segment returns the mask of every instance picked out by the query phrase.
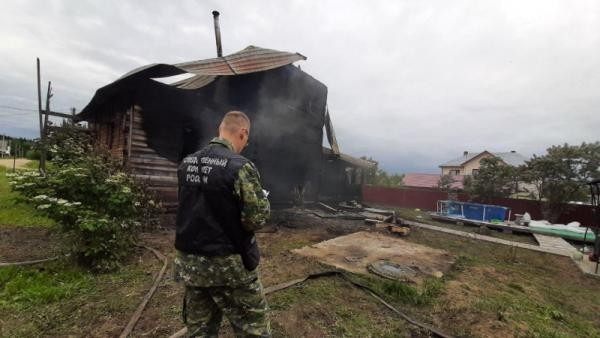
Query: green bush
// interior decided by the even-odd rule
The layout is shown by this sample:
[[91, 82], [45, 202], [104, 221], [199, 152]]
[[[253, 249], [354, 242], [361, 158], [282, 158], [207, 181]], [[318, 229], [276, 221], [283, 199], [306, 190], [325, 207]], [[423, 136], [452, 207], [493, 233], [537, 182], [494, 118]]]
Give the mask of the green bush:
[[113, 269], [131, 250], [142, 222], [149, 223], [154, 219], [159, 207], [147, 192], [145, 186], [126, 173], [104, 151], [93, 148], [90, 137], [73, 129], [67, 129], [50, 135], [48, 145], [54, 161], [47, 168], [45, 177], [34, 171], [22, 171], [8, 175], [13, 190], [19, 192], [26, 197], [22, 200], [31, 203], [58, 223], [69, 241], [70, 254], [81, 264], [95, 270], [104, 271]]
[[25, 154], [25, 158], [29, 159], [30, 160], [39, 160], [41, 155], [40, 155], [39, 151], [35, 150], [28, 150]]

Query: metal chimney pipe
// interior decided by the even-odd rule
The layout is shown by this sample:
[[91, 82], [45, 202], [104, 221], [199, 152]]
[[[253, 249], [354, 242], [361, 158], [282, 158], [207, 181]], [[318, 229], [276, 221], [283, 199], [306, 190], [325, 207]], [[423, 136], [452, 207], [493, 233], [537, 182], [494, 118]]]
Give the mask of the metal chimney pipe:
[[218, 57], [222, 57], [222, 49], [221, 38], [219, 22], [219, 17], [220, 13], [216, 10], [212, 12], [214, 21], [214, 26], [216, 42], [217, 50], [217, 55]]

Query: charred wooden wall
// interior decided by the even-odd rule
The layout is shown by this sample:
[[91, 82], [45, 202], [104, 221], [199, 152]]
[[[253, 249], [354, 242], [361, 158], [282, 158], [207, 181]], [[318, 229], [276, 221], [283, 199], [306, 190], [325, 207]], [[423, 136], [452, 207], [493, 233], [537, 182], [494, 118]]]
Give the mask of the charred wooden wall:
[[[267, 71], [236, 76], [223, 76], [202, 88], [194, 90], [183, 90], [149, 79], [133, 79], [128, 85], [101, 105], [109, 108], [90, 118], [99, 125], [98, 140], [109, 146], [115, 157], [120, 158], [138, 178], [146, 180], [166, 204], [175, 206], [177, 199], [177, 163], [185, 156], [198, 150], [209, 142], [217, 133], [217, 129], [224, 113], [230, 110], [241, 110], [247, 113], [252, 121], [250, 144], [242, 154], [255, 163], [260, 172], [264, 188], [271, 192], [270, 198], [273, 204], [286, 204], [292, 202], [297, 191], [303, 191], [304, 201], [316, 201], [323, 192], [335, 199], [354, 199], [360, 196], [360, 185], [345, 186], [346, 168], [334, 165], [324, 171], [322, 147], [327, 95], [326, 86], [294, 66], [290, 65]], [[115, 140], [115, 134], [121, 135]]]
[[322, 158], [322, 168], [320, 180], [320, 187], [319, 196], [320, 200], [327, 201], [361, 200], [362, 196], [361, 188], [364, 180], [364, 175], [362, 174], [363, 168], [344, 161], [329, 154], [325, 153]]
[[112, 157], [116, 159], [138, 179], [146, 184], [150, 191], [154, 192], [163, 203], [167, 209], [175, 207], [177, 202], [177, 178], [176, 174], [177, 164], [158, 154], [148, 146], [146, 133], [143, 127], [143, 116], [139, 106], [135, 106], [124, 112], [112, 114], [112, 117], [93, 124], [91, 129], [95, 132], [96, 146], [106, 149], [111, 153]]
[[101, 122], [94, 123], [91, 128], [96, 136], [96, 146], [108, 150], [115, 159], [124, 160], [127, 145], [126, 128], [126, 114], [116, 114], [109, 119]]
[[143, 127], [143, 115], [139, 107], [136, 106], [130, 110], [130, 115], [134, 118], [131, 122], [131, 146], [127, 162], [127, 164], [134, 176], [148, 184], [150, 190], [154, 192], [168, 209], [175, 207], [177, 203], [177, 163], [167, 159], [148, 146], [146, 133]]

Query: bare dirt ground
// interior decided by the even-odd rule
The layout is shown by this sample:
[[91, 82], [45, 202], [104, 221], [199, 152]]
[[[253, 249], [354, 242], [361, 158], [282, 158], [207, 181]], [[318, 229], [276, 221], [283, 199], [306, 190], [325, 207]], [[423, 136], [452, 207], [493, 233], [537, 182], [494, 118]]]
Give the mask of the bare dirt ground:
[[[15, 161], [11, 158], [2, 158], [4, 159], [0, 159], [0, 166], [4, 166], [4, 167], [12, 169], [13, 167], [13, 161]], [[20, 169], [24, 168], [27, 163], [31, 161], [30, 160], [21, 158], [17, 158], [16, 160], [15, 167], [16, 169]]]
[[[293, 221], [288, 220], [278, 225], [277, 221], [256, 235], [261, 249], [261, 262], [260, 269], [263, 285], [266, 287], [303, 277], [307, 274], [330, 269], [314, 260], [294, 254], [289, 250], [336, 237], [341, 234], [359, 230], [366, 227], [359, 222], [350, 225], [347, 221], [336, 220], [324, 222], [316, 217], [309, 217], [313, 224], [298, 224]], [[328, 331], [322, 328], [335, 323], [335, 311], [331, 311], [331, 303], [306, 304], [302, 302], [294, 304], [285, 304], [287, 300], [272, 303], [270, 298], [278, 296], [268, 296], [270, 306], [278, 308], [272, 312], [272, 324], [275, 330], [275, 336], [284, 337], [320, 337], [329, 335]], [[180, 318], [182, 295], [182, 286], [174, 283], [170, 275], [165, 279], [136, 327], [135, 333], [141, 336], [163, 336], [171, 334], [183, 327]], [[333, 293], [323, 299], [335, 298], [340, 305], [357, 302], [379, 316], [386, 317], [386, 310], [360, 291], [340, 280], [318, 281], [319, 287]], [[150, 235], [144, 236], [143, 241], [164, 252], [173, 254], [174, 233], [170, 231], [161, 236]], [[222, 337], [234, 337], [228, 324], [224, 322]], [[318, 318], [317, 322], [311, 322]]]
[[[490, 243], [483, 243], [425, 230], [414, 229], [407, 241], [448, 251], [457, 257], [457, 262], [445, 277], [439, 293], [431, 294], [431, 302], [423, 302], [425, 293], [417, 295], [405, 295], [403, 289], [389, 301], [412, 316], [457, 336], [472, 337], [583, 337], [600, 336], [600, 318], [593, 313], [600, 313], [599, 281], [583, 277], [568, 259], [522, 250], [515, 250]], [[161, 263], [146, 249], [137, 249], [118, 272], [94, 276], [92, 287], [54, 303], [2, 313], [0, 336], [33, 336], [60, 337], [66, 336], [107, 337], [117, 336], [124, 327], [161, 267]], [[275, 337], [428, 337], [426, 333], [406, 323], [365, 293], [339, 278], [328, 277], [311, 281], [268, 295], [267, 299], [271, 308], [271, 320]], [[371, 229], [359, 221], [324, 219], [309, 215], [284, 217], [274, 217], [273, 223], [257, 235], [262, 255], [260, 270], [264, 287], [302, 277], [307, 274], [332, 269], [315, 260], [295, 254], [290, 251], [346, 234]], [[168, 275], [163, 280], [132, 333], [136, 337], [166, 337], [183, 327], [180, 317], [183, 288]], [[44, 229], [8, 228], [0, 233], [1, 261], [42, 258], [55, 252], [57, 238]], [[155, 248], [173, 258], [174, 230], [164, 230], [141, 235], [140, 242]], [[224, 321], [222, 337], [233, 337], [229, 324]], [[163, 221], [168, 229], [172, 220], [167, 217]]]
[[0, 262], [14, 262], [49, 258], [58, 254], [58, 236], [51, 230], [40, 228], [14, 228], [0, 228]]

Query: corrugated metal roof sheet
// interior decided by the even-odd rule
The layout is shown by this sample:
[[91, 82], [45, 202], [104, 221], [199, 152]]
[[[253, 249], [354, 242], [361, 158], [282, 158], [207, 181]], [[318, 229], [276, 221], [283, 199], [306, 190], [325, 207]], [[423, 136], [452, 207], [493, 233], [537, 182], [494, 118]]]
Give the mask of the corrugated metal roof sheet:
[[187, 72], [199, 75], [238, 75], [263, 71], [283, 66], [301, 60], [306, 60], [306, 57], [298, 53], [291, 53], [262, 48], [254, 46], [250, 46], [238, 52], [222, 57], [181, 63], [173, 65], [184, 70]]
[[195, 75], [195, 76], [170, 84], [172, 86], [182, 89], [197, 89], [205, 86], [209, 84], [216, 79], [216, 76], [202, 75]]
[[253, 46], [250, 46], [238, 52], [223, 57], [187, 62], [176, 64], [174, 66], [188, 73], [196, 74], [196, 76], [171, 84], [181, 89], [196, 89], [206, 85], [214, 80], [215, 76], [228, 76], [245, 74], [264, 71], [287, 65], [300, 60], [306, 60], [306, 57], [298, 53], [293, 53], [285, 52]]
[[93, 98], [77, 117], [80, 120], [86, 120], [116, 93], [130, 85], [135, 87], [135, 79], [168, 77], [187, 73], [196, 74], [192, 77], [169, 85], [182, 89], [197, 89], [205, 86], [212, 82], [218, 76], [230, 76], [264, 71], [287, 65], [300, 60], [307, 60], [302, 54], [285, 52], [253, 46], [249, 46], [238, 52], [222, 57], [181, 63], [172, 65], [166, 64], [152, 64], [136, 68], [122, 76], [112, 83], [97, 90]]

